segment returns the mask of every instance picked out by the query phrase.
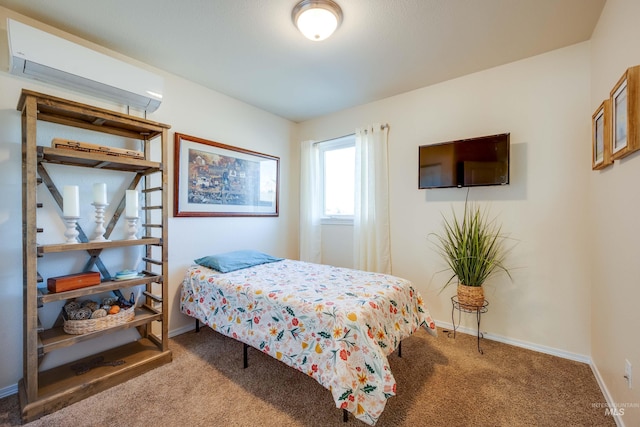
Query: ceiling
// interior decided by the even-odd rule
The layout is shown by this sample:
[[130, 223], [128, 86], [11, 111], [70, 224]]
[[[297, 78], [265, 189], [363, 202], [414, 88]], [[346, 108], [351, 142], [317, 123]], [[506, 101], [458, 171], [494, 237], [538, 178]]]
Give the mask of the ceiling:
[[345, 17], [333, 37], [319, 43], [308, 40], [297, 31], [291, 20], [291, 12], [297, 0], [1, 0], [0, 5], [22, 14], [293, 121], [298, 122], [405, 92], [584, 41], [589, 39], [606, 0], [337, 0]]

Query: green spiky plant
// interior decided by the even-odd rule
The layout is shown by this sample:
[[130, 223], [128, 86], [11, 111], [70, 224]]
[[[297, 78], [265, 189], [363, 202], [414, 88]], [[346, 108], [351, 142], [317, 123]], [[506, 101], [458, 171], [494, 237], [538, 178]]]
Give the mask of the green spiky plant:
[[501, 226], [497, 223], [495, 218], [490, 220], [478, 205], [470, 205], [465, 201], [464, 213], [461, 219], [453, 211], [453, 219], [448, 219], [443, 216], [443, 224], [444, 230], [441, 234], [433, 233], [436, 239], [436, 244], [439, 251], [447, 263], [452, 275], [443, 287], [443, 289], [453, 282], [457, 278], [459, 283], [469, 286], [481, 286], [489, 277], [498, 272], [505, 272], [511, 280], [510, 270], [503, 265], [508, 251], [505, 245], [506, 236], [502, 234]]

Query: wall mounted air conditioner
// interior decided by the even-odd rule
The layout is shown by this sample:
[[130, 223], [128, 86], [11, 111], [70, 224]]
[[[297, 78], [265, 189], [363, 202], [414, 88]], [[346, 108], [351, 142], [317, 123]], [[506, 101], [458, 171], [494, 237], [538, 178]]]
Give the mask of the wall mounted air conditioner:
[[157, 75], [106, 55], [8, 18], [7, 23], [10, 57], [10, 73], [17, 75], [55, 84], [150, 112], [157, 110], [161, 103], [163, 90], [163, 78]]

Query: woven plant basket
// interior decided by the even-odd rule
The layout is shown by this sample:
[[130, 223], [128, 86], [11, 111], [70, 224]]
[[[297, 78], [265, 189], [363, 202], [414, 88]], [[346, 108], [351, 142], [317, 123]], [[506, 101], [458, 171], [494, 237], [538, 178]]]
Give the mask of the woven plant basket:
[[135, 318], [135, 304], [129, 308], [122, 310], [116, 314], [94, 319], [78, 320], [68, 320], [65, 315], [63, 330], [68, 334], [79, 335], [105, 329], [129, 322]]
[[476, 309], [481, 308], [484, 303], [484, 291], [482, 286], [469, 286], [461, 284], [458, 284], [457, 291], [458, 300], [461, 305], [469, 308]]

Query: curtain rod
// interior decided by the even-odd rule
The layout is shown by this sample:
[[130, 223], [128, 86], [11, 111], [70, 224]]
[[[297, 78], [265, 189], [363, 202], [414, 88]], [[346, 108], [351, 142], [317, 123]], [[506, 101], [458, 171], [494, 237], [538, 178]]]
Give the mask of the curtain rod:
[[[321, 141], [314, 142], [313, 145], [335, 140], [347, 137], [354, 136], [355, 134], [356, 133], [351, 133], [349, 134], [348, 134], [333, 138]], [[380, 130], [388, 129], [389, 127], [389, 125], [385, 123], [380, 126]], [[365, 128], [365, 133], [367, 133], [367, 131]]]

